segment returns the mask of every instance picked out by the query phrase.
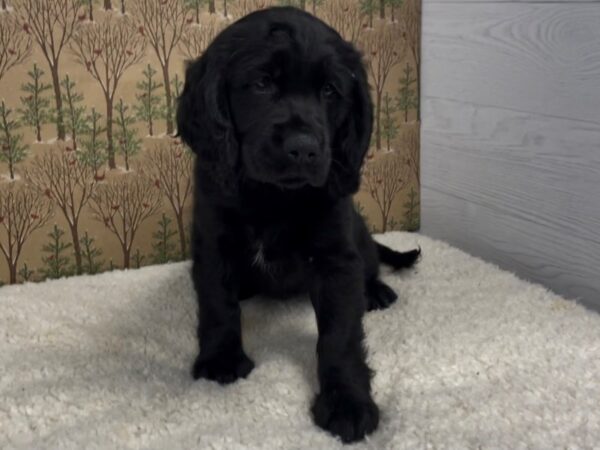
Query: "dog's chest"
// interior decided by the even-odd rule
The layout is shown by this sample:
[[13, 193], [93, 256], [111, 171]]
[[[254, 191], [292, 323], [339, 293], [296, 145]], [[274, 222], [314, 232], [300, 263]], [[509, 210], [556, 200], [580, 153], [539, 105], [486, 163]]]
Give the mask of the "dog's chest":
[[273, 262], [269, 263], [265, 255], [264, 243], [261, 241], [256, 241], [253, 246], [253, 250], [254, 254], [252, 258], [252, 266], [256, 267], [262, 271], [268, 273], [273, 267]]
[[299, 268], [297, 267], [308, 259], [298, 247], [296, 242], [290, 241], [283, 239], [276, 239], [272, 236], [265, 239], [256, 239], [252, 242], [251, 249], [251, 265], [262, 273], [271, 276], [284, 275]]

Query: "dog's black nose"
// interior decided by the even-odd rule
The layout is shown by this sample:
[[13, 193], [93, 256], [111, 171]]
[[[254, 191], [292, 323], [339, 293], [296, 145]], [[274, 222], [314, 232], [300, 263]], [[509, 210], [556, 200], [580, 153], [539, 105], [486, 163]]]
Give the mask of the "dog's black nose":
[[294, 163], [303, 165], [316, 163], [319, 158], [320, 154], [319, 142], [315, 137], [309, 134], [301, 133], [303, 134], [298, 133], [287, 138], [284, 143], [284, 151]]

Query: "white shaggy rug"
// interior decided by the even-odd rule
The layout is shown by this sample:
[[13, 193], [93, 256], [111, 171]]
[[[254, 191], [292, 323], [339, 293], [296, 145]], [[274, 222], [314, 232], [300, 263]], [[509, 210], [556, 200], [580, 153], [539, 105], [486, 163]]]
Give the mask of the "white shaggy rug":
[[[197, 352], [195, 336], [195, 304], [187, 262], [126, 272], [117, 272], [0, 289], [0, 448], [55, 449], [79, 448], [226, 449], [323, 449], [343, 447], [341, 443], [313, 426], [308, 411], [316, 388], [315, 359], [316, 330], [313, 312], [306, 298], [282, 303], [257, 299], [242, 303], [245, 347], [257, 366], [247, 379], [225, 388], [208, 381], [193, 382], [188, 372]], [[598, 448], [600, 441], [600, 316], [446, 245], [416, 234], [390, 233], [378, 239], [400, 250], [422, 245], [423, 257], [417, 269], [384, 278], [401, 294], [401, 300], [387, 310], [367, 314], [365, 323], [371, 365], [377, 372], [373, 382], [374, 396], [381, 409], [380, 427], [368, 440], [351, 448], [391, 449], [442, 448]]]

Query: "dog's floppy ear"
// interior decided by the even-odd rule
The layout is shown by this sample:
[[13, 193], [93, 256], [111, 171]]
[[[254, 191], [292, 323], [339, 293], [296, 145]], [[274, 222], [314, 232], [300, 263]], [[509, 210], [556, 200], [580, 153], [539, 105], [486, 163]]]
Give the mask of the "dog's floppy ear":
[[226, 62], [222, 52], [213, 43], [202, 56], [188, 63], [186, 70], [184, 87], [178, 101], [176, 118], [178, 134], [197, 156], [201, 160], [214, 167], [223, 164], [233, 167], [236, 163], [237, 155], [237, 144], [233, 127], [230, 119], [224, 75]]
[[335, 132], [334, 144], [332, 149], [334, 162], [331, 168], [328, 182], [330, 195], [337, 197], [353, 194], [359, 190], [361, 178], [361, 168], [370, 145], [373, 119], [373, 106], [369, 91], [368, 78], [360, 56], [356, 50], [352, 49], [352, 73], [353, 83], [349, 101], [351, 106], [346, 118]]

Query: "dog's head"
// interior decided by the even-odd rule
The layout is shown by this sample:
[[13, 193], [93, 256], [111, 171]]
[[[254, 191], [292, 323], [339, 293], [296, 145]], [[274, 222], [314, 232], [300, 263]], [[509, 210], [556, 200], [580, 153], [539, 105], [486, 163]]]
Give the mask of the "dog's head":
[[199, 163], [224, 164], [246, 179], [278, 186], [285, 189], [300, 189], [306, 186], [325, 187], [335, 196], [354, 193], [359, 188], [361, 164], [368, 149], [372, 127], [372, 105], [369, 94], [366, 74], [359, 53], [336, 32], [317, 18], [293, 8], [273, 8], [253, 13], [231, 25], [216, 38], [203, 55], [189, 64], [177, 114], [178, 133], [199, 157]]

